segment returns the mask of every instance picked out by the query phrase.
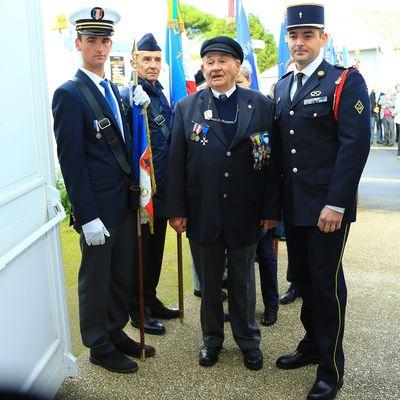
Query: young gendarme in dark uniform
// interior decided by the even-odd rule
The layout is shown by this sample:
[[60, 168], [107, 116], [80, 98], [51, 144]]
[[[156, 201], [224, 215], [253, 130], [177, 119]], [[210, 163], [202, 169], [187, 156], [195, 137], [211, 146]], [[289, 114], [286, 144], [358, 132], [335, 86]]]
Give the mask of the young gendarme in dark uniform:
[[[139, 77], [138, 82], [152, 101], [147, 109], [149, 125], [152, 157], [156, 187], [156, 192], [153, 198], [153, 203], [155, 218], [153, 223], [154, 233], [150, 234], [149, 224], [142, 225], [144, 295], [145, 307], [145, 332], [151, 334], [162, 334], [166, 331], [164, 325], [155, 318], [166, 319], [178, 318], [179, 310], [165, 307], [156, 294], [161, 271], [167, 223], [166, 210], [166, 194], [170, 133], [172, 126], [172, 110], [163, 92], [163, 88], [158, 79], [161, 69], [162, 52], [154, 37], [151, 33], [147, 33], [138, 41], [138, 73]], [[133, 326], [139, 327], [138, 289], [136, 284], [132, 294], [130, 313]], [[132, 113], [130, 105], [130, 86], [121, 89], [121, 97], [128, 115], [128, 124], [131, 120]]]
[[[70, 22], [75, 25], [78, 35], [75, 43], [77, 50], [81, 52], [83, 63], [75, 76], [75, 81], [68, 81], [55, 91], [52, 106], [59, 161], [72, 208], [74, 227], [80, 234], [82, 257], [78, 280], [80, 324], [82, 341], [90, 350], [90, 361], [112, 371], [121, 372], [133, 372], [137, 370], [137, 364], [125, 355], [139, 357], [139, 345], [127, 336], [123, 330], [128, 320], [128, 310], [133, 281], [133, 272], [136, 261], [136, 211], [130, 207], [127, 178], [106, 140], [106, 136], [101, 126], [109, 125], [116, 138], [116, 153], [129, 164], [128, 155], [131, 149], [130, 138], [116, 86], [104, 78], [104, 65], [111, 49], [113, 26], [121, 17], [112, 10], [96, 7], [78, 11], [70, 16]], [[148, 97], [139, 86], [136, 93], [136, 101], [149, 101]], [[99, 121], [93, 106], [97, 103], [103, 118]], [[146, 356], [154, 355], [155, 349], [146, 345]], [[89, 96], [93, 104], [89, 105]]]
[[320, 49], [326, 44], [327, 36], [324, 32], [324, 6], [312, 5], [299, 5], [288, 8], [288, 42], [291, 54], [296, 63], [295, 71], [285, 75], [277, 84], [275, 90], [277, 135], [273, 144], [272, 164], [281, 166], [282, 180], [282, 205], [285, 222], [287, 245], [291, 253], [303, 300], [301, 317], [306, 333], [294, 353], [282, 357], [277, 360], [277, 367], [285, 369], [294, 369], [313, 362], [318, 364], [316, 381], [308, 394], [308, 398], [322, 400], [333, 399], [343, 383], [344, 359], [342, 344], [345, 318], [346, 288], [342, 265], [343, 253], [350, 225], [356, 218], [356, 196], [357, 188], [369, 151], [370, 113], [369, 99], [365, 82], [360, 73], [351, 67], [346, 73], [344, 68], [333, 66], [320, 58]]
[[168, 211], [171, 226], [179, 233], [186, 230], [202, 290], [201, 305], [201, 322], [204, 345], [199, 354], [199, 363], [203, 366], [210, 366], [216, 363], [224, 340], [224, 317], [221, 292], [226, 253], [229, 260], [228, 282], [230, 319], [234, 338], [243, 353], [245, 366], [251, 369], [262, 369], [263, 357], [259, 348], [260, 340], [260, 331], [255, 320], [255, 293], [254, 258], [261, 223], [267, 228], [263, 221], [271, 217], [280, 218], [273, 209], [268, 207], [273, 193], [266, 193], [266, 161], [269, 149], [269, 134], [272, 126], [274, 107], [273, 102], [258, 92], [240, 88], [234, 84], [243, 58], [243, 51], [238, 43], [228, 37], [217, 37], [204, 42], [201, 48], [202, 69], [209, 87], [183, 99], [176, 105], [169, 162]]

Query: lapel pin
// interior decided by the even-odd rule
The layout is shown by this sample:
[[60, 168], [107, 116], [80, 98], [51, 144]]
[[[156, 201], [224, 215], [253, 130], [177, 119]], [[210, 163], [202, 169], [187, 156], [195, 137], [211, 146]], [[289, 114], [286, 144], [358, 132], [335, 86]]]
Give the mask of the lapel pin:
[[324, 76], [325, 74], [326, 73], [322, 70], [318, 71], [317, 75], [320, 77]]
[[213, 116], [212, 110], [210, 109], [206, 110], [204, 113], [204, 117], [206, 120], [210, 120]]

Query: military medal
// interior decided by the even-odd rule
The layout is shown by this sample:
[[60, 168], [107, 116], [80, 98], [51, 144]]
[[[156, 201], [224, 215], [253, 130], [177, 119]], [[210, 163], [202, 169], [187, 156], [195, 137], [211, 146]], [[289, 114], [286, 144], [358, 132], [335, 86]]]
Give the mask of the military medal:
[[251, 135], [250, 137], [253, 149], [252, 150], [253, 157], [254, 161], [253, 168], [256, 170], [261, 170], [266, 163], [270, 155], [271, 150], [269, 144], [269, 133], [266, 131]]
[[203, 125], [202, 128], [202, 136], [201, 143], [203, 146], [207, 144], [208, 142], [207, 135], [209, 127], [205, 125]]
[[102, 135], [98, 132], [96, 134], [96, 138], [99, 139], [101, 139]]

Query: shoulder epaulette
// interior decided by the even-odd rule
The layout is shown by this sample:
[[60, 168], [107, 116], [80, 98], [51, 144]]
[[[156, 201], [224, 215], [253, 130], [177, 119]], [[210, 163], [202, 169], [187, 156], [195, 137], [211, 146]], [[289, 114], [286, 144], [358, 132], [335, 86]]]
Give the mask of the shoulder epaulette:
[[337, 64], [333, 66], [336, 68], [342, 70], [354, 70], [358, 72], [359, 72], [357, 67], [354, 65], [347, 67], [345, 67]]

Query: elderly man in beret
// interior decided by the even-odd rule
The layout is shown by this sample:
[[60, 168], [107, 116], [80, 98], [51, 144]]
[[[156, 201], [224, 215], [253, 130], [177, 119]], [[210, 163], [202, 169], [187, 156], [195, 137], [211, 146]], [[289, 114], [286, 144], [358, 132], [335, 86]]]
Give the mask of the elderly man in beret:
[[170, 151], [167, 199], [167, 207], [171, 226], [179, 233], [186, 231], [202, 288], [201, 309], [201, 324], [204, 344], [199, 354], [199, 364], [208, 368], [216, 363], [224, 340], [224, 316], [221, 292], [226, 253], [229, 261], [228, 282], [230, 321], [234, 338], [242, 352], [245, 367], [257, 371], [263, 367], [263, 355], [260, 349], [260, 331], [255, 319], [255, 290], [254, 257], [260, 229], [267, 230], [279, 217], [274, 192], [266, 192], [267, 160], [270, 152], [269, 137], [273, 121], [274, 107], [273, 102], [257, 92], [241, 88], [235, 84], [243, 58], [243, 50], [236, 41], [228, 37], [220, 36], [205, 41], [201, 47], [202, 69], [208, 87], [181, 100], [176, 106]]

